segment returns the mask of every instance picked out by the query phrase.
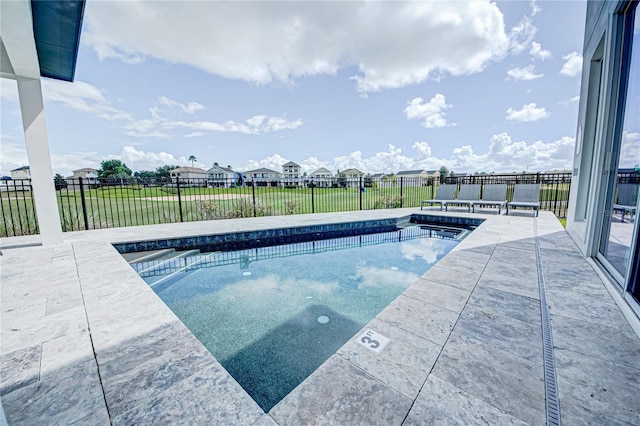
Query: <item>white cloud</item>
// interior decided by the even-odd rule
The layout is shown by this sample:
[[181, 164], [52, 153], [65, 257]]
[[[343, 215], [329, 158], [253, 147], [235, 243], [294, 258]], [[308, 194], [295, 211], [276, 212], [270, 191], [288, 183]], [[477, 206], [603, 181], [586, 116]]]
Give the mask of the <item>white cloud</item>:
[[531, 0], [530, 4], [531, 14], [532, 17], [536, 15], [542, 11], [541, 7], [537, 4], [535, 0]]
[[532, 103], [523, 105], [522, 109], [518, 110], [511, 108], [507, 109], [506, 113], [507, 113], [506, 119], [510, 121], [523, 122], [527, 122], [536, 121], [541, 119], [546, 118], [550, 115], [543, 106], [542, 108], [537, 107], [536, 103]]
[[582, 64], [583, 58], [578, 52], [572, 52], [567, 55], [563, 56], [565, 62], [562, 67], [560, 74], [570, 77], [575, 77], [581, 74], [582, 68]]
[[126, 112], [112, 106], [110, 101], [106, 98], [102, 90], [90, 84], [77, 80], [73, 83], [52, 79], [42, 79], [43, 98], [45, 102], [57, 102], [62, 104], [67, 107], [80, 111], [92, 114], [111, 121], [116, 120], [129, 120], [133, 119], [132, 115]]
[[[418, 280], [420, 276], [414, 273], [404, 271], [387, 269], [367, 265], [357, 267], [354, 279], [360, 279], [358, 286], [359, 290], [370, 288], [386, 288], [400, 286], [404, 288]], [[423, 247], [422, 251], [426, 251]], [[426, 241], [426, 239], [420, 241]]]
[[159, 99], [160, 104], [168, 106], [177, 107], [183, 111], [189, 114], [193, 114], [195, 111], [199, 110], [204, 109], [204, 106], [198, 103], [194, 102], [190, 102], [186, 105], [170, 99], [162, 95]]
[[418, 158], [417, 157], [418, 160], [427, 159], [431, 157], [432, 151], [430, 145], [426, 142], [415, 142], [412, 147], [414, 150], [420, 154]]
[[517, 81], [522, 80], [527, 81], [537, 79], [543, 77], [543, 74], [535, 74], [533, 65], [529, 65], [523, 68], [516, 67], [508, 70], [507, 73], [509, 78]]
[[182, 137], [188, 138], [191, 138], [204, 136], [204, 133], [202, 132], [193, 132], [188, 134], [187, 134]]
[[531, 45], [531, 49], [530, 47], [529, 53], [532, 57], [537, 59], [544, 60], [550, 58], [552, 54], [550, 50], [543, 49], [540, 43], [536, 42], [532, 42]]
[[[262, 115], [255, 115], [242, 122], [231, 120], [220, 122], [197, 120], [180, 120], [167, 117], [174, 114], [172, 110], [176, 107], [191, 116], [195, 111], [205, 108], [200, 104], [192, 102], [185, 105], [161, 96], [157, 104], [149, 108], [150, 118], [138, 120], [133, 120], [125, 126], [125, 133], [130, 136], [142, 138], [151, 138], [164, 139], [175, 136], [175, 130], [185, 129], [190, 132], [179, 136], [186, 137], [195, 137], [202, 136], [207, 132], [232, 132], [255, 135], [295, 129], [303, 125], [302, 119], [290, 120], [283, 117], [277, 117]], [[170, 110], [163, 110], [160, 106], [168, 106]]]
[[435, 239], [427, 238], [424, 239], [420, 239], [417, 243], [413, 242], [411, 244], [405, 243], [401, 243], [401, 252], [404, 258], [409, 260], [422, 259], [429, 264], [434, 264], [447, 252], [447, 248], [442, 245], [441, 242]]
[[574, 103], [579, 102], [580, 98], [579, 94], [575, 96], [570, 98], [564, 101], [561, 101], [560, 104], [565, 106], [570, 105]]
[[17, 82], [14, 80], [6, 78], [0, 78], [0, 98], [10, 101], [18, 101], [18, 95]]
[[531, 46], [532, 42], [537, 30], [529, 16], [524, 16], [520, 22], [516, 26], [512, 28], [509, 34], [509, 50], [515, 54], [522, 52]]
[[445, 110], [451, 108], [452, 105], [446, 105], [446, 100], [444, 95], [437, 93], [428, 103], [424, 103], [423, 99], [419, 97], [411, 100], [408, 106], [404, 110], [407, 120], [419, 119], [423, 120], [422, 125], [427, 128], [435, 128], [454, 125], [456, 124], [447, 123]]
[[[299, 77], [321, 74], [336, 74], [340, 69], [354, 67], [359, 71], [353, 78], [359, 91], [365, 93], [414, 84], [443, 74], [460, 75], [482, 71], [491, 61], [503, 58], [509, 44], [502, 14], [496, 4], [487, 1], [465, 2], [191, 2], [188, 8], [179, 2], [159, 2], [130, 1], [126, 2], [88, 2], [82, 42], [91, 47], [101, 59], [112, 58], [134, 63], [153, 58], [172, 63], [183, 63], [226, 78], [244, 80], [260, 84], [275, 82], [290, 83]], [[516, 33], [531, 31], [523, 28]]]
[[[172, 154], [165, 152], [147, 152], [135, 149], [133, 146], [124, 146], [120, 154], [115, 156], [111, 156], [110, 158], [118, 159], [124, 162], [130, 168], [134, 171], [141, 170], [153, 170], [160, 166], [167, 165], [176, 165], [191, 166], [191, 162], [184, 156], [178, 157], [177, 158]], [[203, 163], [197, 161], [193, 163], [195, 167], [209, 168]]]
[[[501, 133], [493, 136], [490, 140], [486, 152], [482, 154], [476, 153], [470, 145], [453, 148], [448, 158], [433, 157], [428, 142], [417, 142], [413, 145], [411, 155], [405, 155], [402, 149], [389, 144], [388, 151], [376, 153], [369, 157], [364, 157], [361, 151], [355, 151], [345, 155], [336, 157], [329, 161], [321, 161], [314, 156], [302, 161], [293, 160], [302, 166], [302, 171], [310, 173], [320, 167], [325, 167], [333, 172], [354, 167], [366, 173], [395, 173], [401, 170], [423, 169], [438, 170], [442, 165], [456, 172], [521, 172], [527, 170], [531, 172], [550, 170], [568, 169], [572, 167], [575, 138], [566, 136], [551, 142], [536, 141], [531, 143], [523, 141], [513, 141], [507, 133]], [[249, 161], [246, 167], [238, 167], [239, 171], [263, 167], [279, 171], [282, 165], [291, 159], [275, 154], [262, 160]]]
[[3, 134], [1, 140], [0, 170], [0, 175], [10, 175], [10, 171], [28, 164], [25, 144], [24, 141], [16, 142], [10, 141], [14, 138]]
[[636, 132], [628, 132], [624, 131], [622, 137], [622, 142], [619, 168], [635, 168], [640, 166], [640, 133]]

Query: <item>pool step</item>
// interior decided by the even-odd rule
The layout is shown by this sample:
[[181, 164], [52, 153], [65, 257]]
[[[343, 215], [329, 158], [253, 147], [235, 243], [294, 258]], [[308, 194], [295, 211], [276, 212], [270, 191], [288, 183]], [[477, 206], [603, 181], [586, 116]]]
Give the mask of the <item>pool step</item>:
[[197, 250], [191, 250], [175, 252], [168, 258], [163, 257], [159, 260], [154, 260], [146, 262], [141, 262], [132, 264], [133, 268], [144, 278], [147, 273], [154, 271], [171, 270], [171, 271], [181, 267], [186, 258], [199, 255], [201, 251]]
[[215, 255], [213, 253], [206, 255], [197, 255], [191, 256], [184, 258], [185, 262], [184, 266], [166, 275], [161, 276], [156, 280], [152, 282], [148, 282], [150, 287], [154, 287], [161, 284], [174, 277], [192, 268], [196, 267], [196, 270], [198, 264], [209, 260]]
[[149, 251], [125, 253], [121, 255], [128, 261], [129, 264], [131, 264], [151, 261], [154, 260], [158, 260], [164, 257], [170, 258], [172, 254], [176, 252], [175, 248], [168, 249], [164, 249]]

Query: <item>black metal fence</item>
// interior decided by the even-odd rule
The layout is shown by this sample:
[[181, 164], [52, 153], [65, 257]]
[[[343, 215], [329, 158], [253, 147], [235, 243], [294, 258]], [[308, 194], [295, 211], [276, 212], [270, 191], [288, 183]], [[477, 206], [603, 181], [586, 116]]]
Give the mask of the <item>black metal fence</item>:
[[34, 205], [32, 199], [32, 188], [30, 179], [19, 179], [15, 180], [0, 180], [0, 237], [30, 235], [39, 233], [37, 220]]
[[[433, 198], [437, 189], [437, 178], [392, 177], [384, 178], [363, 177], [355, 179], [335, 178], [316, 181], [304, 180], [293, 184], [274, 181], [240, 183], [236, 180], [184, 178], [163, 180], [127, 178], [121, 179], [101, 179], [71, 178], [55, 181], [58, 204], [63, 230], [68, 231], [231, 218], [362, 210], [403, 207], [420, 207], [421, 200]], [[540, 199], [542, 209], [553, 211], [559, 217], [566, 217], [571, 177], [569, 173], [512, 175], [485, 175], [446, 177], [445, 183], [472, 184], [508, 183], [507, 200], [511, 199], [514, 185], [518, 183], [541, 183]], [[38, 228], [30, 180], [0, 181], [1, 206], [0, 237], [37, 234]]]

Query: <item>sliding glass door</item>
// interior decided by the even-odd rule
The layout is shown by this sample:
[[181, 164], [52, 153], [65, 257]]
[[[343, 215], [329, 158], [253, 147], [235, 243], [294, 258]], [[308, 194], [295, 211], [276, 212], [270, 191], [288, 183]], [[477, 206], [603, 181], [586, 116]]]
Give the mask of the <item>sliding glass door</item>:
[[[620, 15], [620, 28], [621, 54], [619, 58], [620, 82], [616, 105], [616, 116], [623, 118], [615, 123], [604, 160], [603, 177], [605, 185], [604, 212], [597, 257], [625, 290], [633, 268], [631, 263], [636, 252], [633, 245], [637, 243], [638, 226], [637, 221], [638, 197], [640, 185], [640, 31], [639, 16], [633, 8]], [[637, 286], [631, 285], [628, 290], [640, 292]]]

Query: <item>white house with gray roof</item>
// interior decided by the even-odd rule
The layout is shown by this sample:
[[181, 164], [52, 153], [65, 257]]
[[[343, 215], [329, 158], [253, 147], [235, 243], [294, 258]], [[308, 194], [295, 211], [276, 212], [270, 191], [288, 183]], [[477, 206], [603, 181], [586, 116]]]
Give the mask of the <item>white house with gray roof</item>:
[[266, 168], [255, 169], [244, 172], [247, 184], [258, 186], [280, 186], [283, 177], [282, 173]]
[[180, 183], [189, 186], [207, 186], [207, 179], [208, 175], [206, 170], [200, 168], [190, 167], [179, 167], [170, 171], [171, 178], [175, 183], [179, 179]]
[[230, 187], [236, 183], [236, 179], [237, 173], [230, 168], [213, 165], [207, 172], [207, 177], [209, 186], [216, 187]]
[[333, 175], [331, 171], [323, 167], [322, 167], [312, 172], [309, 176], [309, 183], [312, 183], [317, 186], [322, 187], [330, 187], [332, 183], [333, 179]]
[[282, 165], [282, 171], [283, 185], [299, 185], [301, 176], [300, 173], [300, 165], [291, 161], [290, 161]]
[[17, 168], [10, 171], [12, 179], [29, 179], [31, 178], [30, 167], [28, 166], [24, 166]]

